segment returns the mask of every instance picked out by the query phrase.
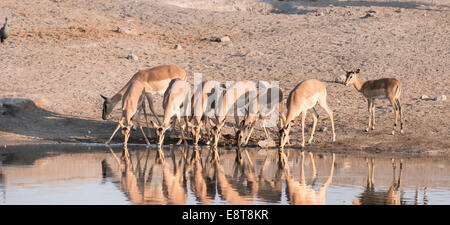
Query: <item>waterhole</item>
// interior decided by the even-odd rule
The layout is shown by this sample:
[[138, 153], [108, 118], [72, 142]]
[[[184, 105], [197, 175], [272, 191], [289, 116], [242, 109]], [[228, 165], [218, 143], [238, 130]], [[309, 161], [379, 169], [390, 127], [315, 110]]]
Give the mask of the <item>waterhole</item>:
[[425, 156], [405, 154], [389, 155], [382, 154], [352, 153], [310, 152], [293, 149], [282, 153], [271, 149], [221, 149], [197, 148], [181, 146], [169, 146], [161, 149], [130, 146], [126, 150], [119, 146], [112, 148], [100, 145], [95, 146], [81, 145], [30, 145], [0, 147], [0, 204], [37, 204], [41, 205], [64, 204], [98, 204], [102, 205], [145, 204], [176, 204], [180, 205], [209, 204], [217, 205], [228, 204], [279, 204], [283, 205], [296, 204], [324, 204], [328, 205], [377, 204], [433, 205], [450, 204], [450, 161], [448, 156]]

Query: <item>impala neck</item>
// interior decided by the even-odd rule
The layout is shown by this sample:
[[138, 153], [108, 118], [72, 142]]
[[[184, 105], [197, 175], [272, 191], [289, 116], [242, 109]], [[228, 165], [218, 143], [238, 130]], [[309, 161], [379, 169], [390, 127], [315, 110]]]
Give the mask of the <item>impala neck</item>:
[[365, 81], [360, 80], [358, 77], [355, 77], [354, 79], [355, 81], [353, 83], [355, 88], [360, 92], [361, 92], [362, 87], [365, 82]]
[[115, 105], [122, 99], [123, 95], [119, 93], [118, 93], [114, 95], [111, 99], [112, 104]]

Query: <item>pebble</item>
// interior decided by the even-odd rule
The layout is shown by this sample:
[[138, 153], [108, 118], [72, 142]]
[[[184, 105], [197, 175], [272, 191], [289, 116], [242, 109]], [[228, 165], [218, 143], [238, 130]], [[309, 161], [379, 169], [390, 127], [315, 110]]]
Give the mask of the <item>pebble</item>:
[[423, 95], [419, 98], [422, 100], [427, 100], [430, 98], [426, 95]]
[[229, 42], [232, 40], [227, 36], [223, 36], [225, 37], [215, 38], [214, 38], [209, 41], [220, 42]]
[[115, 32], [120, 33], [122, 33], [132, 35], [137, 35], [137, 31], [135, 29], [131, 28], [127, 28], [117, 27], [117, 30], [116, 28]]
[[182, 49], [181, 45], [178, 45], [178, 44], [174, 46], [174, 49], [177, 50], [181, 50]]
[[138, 57], [137, 56], [133, 54], [130, 54], [128, 55], [124, 58], [133, 60], [137, 61], [138, 59]]
[[222, 37], [220, 38], [220, 42], [229, 42], [232, 40], [227, 36]]

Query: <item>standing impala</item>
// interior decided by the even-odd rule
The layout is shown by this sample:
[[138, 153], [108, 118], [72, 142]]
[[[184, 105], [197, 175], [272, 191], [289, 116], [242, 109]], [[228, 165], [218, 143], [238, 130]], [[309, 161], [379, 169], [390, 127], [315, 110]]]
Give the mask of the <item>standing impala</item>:
[[122, 89], [113, 96], [114, 97], [109, 98], [102, 95], [101, 96], [104, 100], [103, 106], [102, 115], [103, 120], [106, 120], [113, 109], [118, 102], [122, 100], [123, 97], [129, 86], [132, 82], [137, 80], [146, 85], [145, 94], [149, 103], [150, 109], [153, 115], [159, 123], [160, 122], [154, 112], [154, 108], [152, 103], [151, 96], [152, 93], [164, 93], [172, 79], [177, 78], [184, 80], [186, 79], [186, 72], [182, 69], [176, 65], [170, 64], [172, 65], [163, 65], [144, 70], [139, 71], [135, 74], [133, 76]]
[[368, 126], [365, 132], [368, 132], [370, 128], [375, 130], [375, 107], [374, 103], [376, 98], [388, 98], [394, 110], [395, 116], [394, 125], [392, 135], [395, 135], [395, 130], [397, 123], [398, 116], [400, 116], [400, 132], [403, 133], [403, 118], [402, 111], [400, 101], [399, 101], [401, 93], [401, 82], [393, 78], [384, 78], [376, 80], [362, 81], [358, 78], [357, 73], [359, 75], [360, 69], [353, 71], [348, 71], [341, 67], [346, 73], [346, 77], [345, 84], [347, 86], [353, 84], [357, 91], [359, 91], [363, 96], [367, 98], [369, 115], [368, 122]]
[[312, 108], [312, 113], [314, 121], [311, 136], [308, 143], [312, 142], [317, 122], [318, 115], [313, 107], [316, 105], [317, 101], [321, 107], [326, 111], [329, 116], [331, 121], [332, 131], [332, 141], [335, 142], [335, 134], [334, 127], [333, 114], [332, 110], [328, 107], [326, 99], [327, 99], [327, 93], [325, 84], [318, 80], [314, 79], [308, 79], [300, 83], [291, 91], [287, 100], [287, 115], [286, 120], [283, 127], [280, 131], [280, 148], [283, 149], [286, 143], [289, 138], [289, 133], [291, 126], [291, 122], [302, 112], [301, 120], [302, 126], [302, 142], [301, 146], [304, 147], [305, 143], [304, 130], [307, 110]]

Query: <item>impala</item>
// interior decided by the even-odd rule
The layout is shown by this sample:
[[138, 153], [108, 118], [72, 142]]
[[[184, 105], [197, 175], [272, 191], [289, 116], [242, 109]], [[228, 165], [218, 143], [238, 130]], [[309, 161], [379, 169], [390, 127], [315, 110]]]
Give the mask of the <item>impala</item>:
[[209, 104], [211, 106], [210, 110], [215, 110], [215, 99], [212, 97], [214, 93], [217, 93], [217, 90], [222, 90], [226, 88], [219, 83], [215, 81], [203, 81], [201, 86], [197, 88], [191, 100], [191, 116], [187, 122], [189, 127], [191, 127], [191, 132], [193, 136], [194, 145], [198, 145], [198, 142], [201, 136], [202, 122], [208, 136], [208, 144], [210, 139], [210, 130], [208, 129], [209, 117], [207, 110]]
[[302, 112], [301, 120], [302, 128], [302, 141], [301, 146], [304, 147], [305, 143], [304, 131], [306, 115], [308, 109], [312, 109], [313, 120], [314, 118], [311, 136], [308, 143], [312, 142], [317, 122], [318, 115], [314, 108], [312, 108], [316, 105], [317, 101], [321, 107], [325, 110], [330, 118], [331, 122], [332, 130], [332, 141], [335, 142], [335, 134], [334, 127], [333, 114], [332, 110], [328, 107], [326, 99], [327, 99], [327, 93], [325, 84], [318, 80], [314, 79], [308, 79], [298, 84], [290, 93], [287, 99], [287, 112], [286, 121], [284, 122], [284, 126], [280, 131], [280, 148], [283, 149], [286, 143], [289, 138], [289, 133], [291, 126], [291, 122]]
[[156, 133], [158, 137], [158, 145], [162, 146], [165, 135], [166, 130], [171, 126], [171, 120], [173, 116], [177, 116], [173, 124], [174, 128], [175, 128], [176, 123], [180, 124], [182, 137], [178, 143], [179, 144], [183, 140], [186, 145], [187, 142], [184, 133], [186, 124], [183, 126], [181, 126], [181, 116], [182, 112], [184, 118], [186, 115], [186, 111], [181, 111], [188, 109], [188, 103], [190, 99], [190, 85], [187, 81], [180, 79], [176, 78], [171, 81], [167, 89], [164, 94], [163, 103], [164, 114], [164, 118], [162, 123], [156, 124], [151, 120], [152, 125], [156, 128]]
[[403, 133], [403, 118], [401, 106], [400, 101], [400, 97], [402, 89], [401, 86], [401, 82], [393, 78], [384, 78], [376, 80], [363, 81], [359, 79], [357, 73], [359, 75], [360, 69], [353, 71], [348, 71], [341, 67], [346, 73], [346, 77], [345, 84], [347, 86], [353, 84], [357, 91], [358, 91], [367, 99], [368, 103], [369, 118], [368, 119], [368, 126], [366, 132], [370, 129], [375, 130], [375, 107], [374, 103], [376, 98], [382, 99], [384, 98], [388, 98], [394, 110], [395, 117], [393, 130], [391, 135], [394, 135], [397, 124], [398, 117], [400, 117], [400, 132]]
[[[257, 88], [255, 83], [251, 81], [245, 80], [236, 82], [226, 89], [222, 96], [218, 96], [219, 100], [217, 101], [216, 110], [216, 118], [217, 122], [215, 124], [210, 120], [209, 120], [213, 128], [212, 128], [211, 132], [213, 139], [214, 146], [217, 146], [221, 133], [222, 128], [225, 123], [226, 116], [233, 113], [235, 120], [236, 126], [239, 126], [239, 116], [237, 111], [243, 106], [248, 107], [245, 105], [249, 104], [248, 108], [254, 108], [254, 99], [257, 95]], [[231, 112], [232, 108], [233, 112]]]
[[175, 65], [163, 65], [155, 67], [148, 69], [139, 71], [133, 75], [133, 76], [122, 89], [110, 98], [100, 95], [104, 100], [102, 112], [102, 116], [103, 120], [106, 120], [110, 114], [117, 103], [121, 101], [130, 84], [137, 80], [144, 84], [146, 87], [145, 91], [145, 95], [147, 98], [151, 112], [158, 122], [160, 122], [154, 111], [151, 97], [153, 93], [162, 94], [167, 88], [169, 84], [172, 79], [177, 78], [184, 80], [186, 79], [186, 72], [182, 69]]
[[[122, 100], [122, 115], [115, 130], [106, 144], [109, 144], [112, 139], [120, 127], [122, 129], [122, 133], [124, 136], [124, 140], [123, 145], [126, 146], [130, 135], [130, 129], [133, 124], [132, 120], [136, 113], [138, 105], [144, 100], [142, 97], [146, 87], [144, 83], [140, 82], [139, 80], [135, 80], [129, 84], [127, 89]], [[146, 135], [139, 123], [138, 125], [145, 138], [147, 145], [150, 145]]]
[[[286, 119], [284, 113], [282, 112], [283, 94], [282, 90], [280, 88], [264, 84], [264, 87], [259, 87], [257, 99], [254, 99], [256, 104], [252, 104], [253, 108], [247, 111], [245, 116], [239, 127], [240, 127], [236, 135], [237, 141], [238, 146], [242, 145], [247, 145], [252, 133], [258, 119], [264, 120], [269, 118], [271, 114], [273, 114], [278, 108], [279, 118], [279, 122], [277, 125], [280, 130], [285, 119]], [[261, 121], [262, 127], [266, 135], [267, 139], [270, 139], [270, 136], [266, 127], [265, 121]], [[266, 107], [262, 107], [261, 100], [266, 100], [266, 102], [263, 102]]]

